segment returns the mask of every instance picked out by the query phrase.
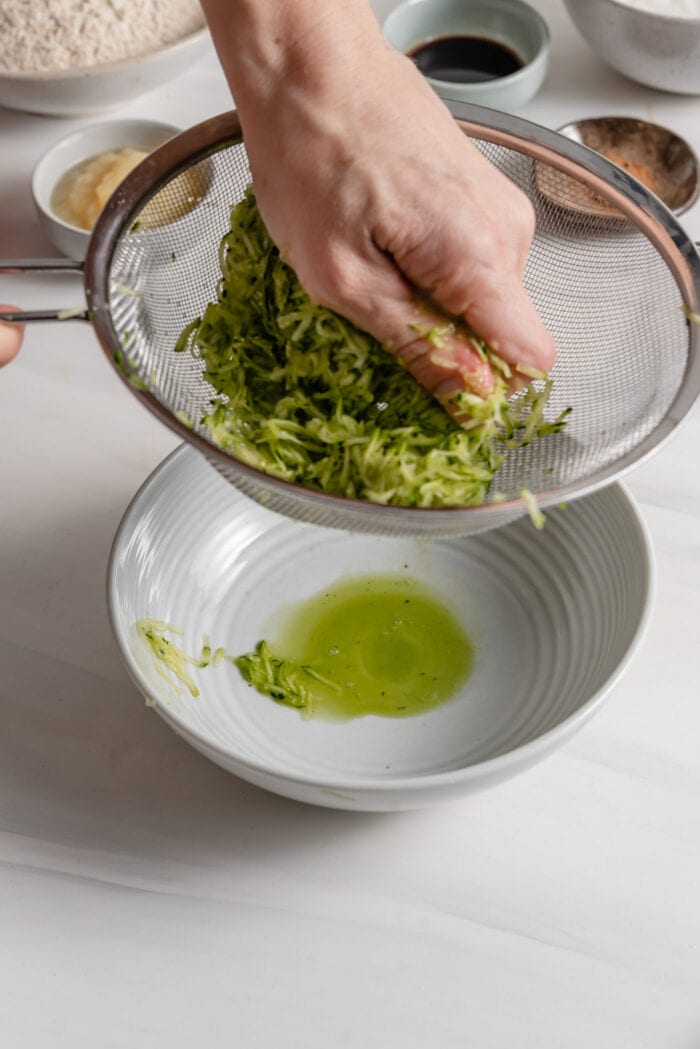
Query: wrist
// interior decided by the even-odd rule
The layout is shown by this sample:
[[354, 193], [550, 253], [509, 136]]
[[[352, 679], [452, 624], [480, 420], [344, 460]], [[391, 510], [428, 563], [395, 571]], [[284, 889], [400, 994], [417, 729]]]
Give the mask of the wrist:
[[350, 56], [364, 56], [369, 59], [379, 50], [388, 48], [367, 0], [342, 0], [338, 3], [325, 0], [240, 0], [201, 0], [209, 21], [223, 68], [239, 108], [263, 106], [273, 102], [280, 89], [307, 91], [320, 97], [346, 72]]

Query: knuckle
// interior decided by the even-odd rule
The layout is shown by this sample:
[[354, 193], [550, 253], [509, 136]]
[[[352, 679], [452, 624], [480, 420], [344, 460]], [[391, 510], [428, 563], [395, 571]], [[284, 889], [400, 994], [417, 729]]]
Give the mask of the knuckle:
[[468, 311], [479, 286], [480, 282], [470, 278], [468, 272], [463, 268], [459, 269], [455, 268], [453, 271], [444, 273], [435, 283], [431, 293], [437, 302], [450, 314], [461, 315]]
[[547, 332], [541, 343], [540, 350], [543, 363], [543, 370], [549, 372], [553, 367], [556, 361], [557, 353], [556, 345], [552, 337]]
[[319, 262], [318, 283], [318, 301], [325, 306], [336, 308], [352, 301], [358, 290], [358, 280], [355, 266], [350, 258], [340, 253], [331, 252]]
[[515, 212], [515, 225], [516, 231], [520, 238], [529, 244], [534, 235], [536, 226], [536, 216], [534, 208], [530, 200], [522, 192], [518, 190], [517, 201]]
[[409, 252], [417, 241], [422, 240], [421, 224], [419, 220], [422, 216], [415, 217], [412, 213], [412, 221], [406, 221], [406, 214], [400, 206], [397, 200], [383, 200], [380, 207], [375, 208], [376, 213], [372, 216], [371, 227], [374, 240], [381, 250], [385, 251], [392, 255], [400, 256]]
[[306, 255], [303, 261], [299, 260], [293, 265], [303, 287], [312, 300], [326, 307], [337, 309], [352, 299], [357, 292], [358, 283], [356, 269], [351, 256], [343, 251], [329, 246], [322, 252], [316, 251]]

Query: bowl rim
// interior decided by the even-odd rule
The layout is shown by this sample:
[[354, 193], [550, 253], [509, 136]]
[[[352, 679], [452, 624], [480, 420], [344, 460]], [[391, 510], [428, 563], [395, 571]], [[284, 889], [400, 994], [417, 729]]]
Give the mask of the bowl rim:
[[[106, 127], [130, 124], [170, 133], [170, 137], [174, 137], [181, 133], [183, 129], [165, 122], [136, 117], [125, 117], [109, 120], [93, 122], [71, 132], [55, 141], [41, 154], [32, 171], [30, 183], [33, 202], [38, 211], [51, 221], [66, 230], [89, 239], [93, 231], [70, 223], [58, 216], [50, 204], [50, 200], [45, 203], [37, 189], [38, 180], [45, 174], [45, 169], [54, 153], [74, 141], [89, 140], [93, 132]], [[54, 178], [51, 193], [56, 187], [57, 183], [73, 165], [70, 165]], [[83, 160], [87, 160], [95, 154], [88, 154]], [[169, 139], [165, 138], [155, 149]]]
[[28, 70], [11, 72], [5, 71], [0, 72], [0, 85], [4, 82], [46, 83], [59, 82], [124, 71], [156, 58], [186, 50], [191, 46], [205, 39], [209, 34], [209, 29], [206, 24], [199, 29], [171, 43], [128, 58], [114, 60], [109, 62], [85, 65], [65, 70]]
[[[551, 49], [551, 33], [548, 24], [542, 15], [525, 0], [496, 0], [496, 4], [509, 8], [517, 8], [538, 30], [540, 37], [535, 55], [519, 69], [512, 73], [483, 82], [465, 83], [425, 75], [425, 80], [436, 88], [458, 90], [475, 98], [482, 94], [491, 93], [502, 86], [506, 88], [528, 78], [546, 61]], [[382, 23], [382, 31], [390, 45], [401, 54], [410, 57], [409, 53], [397, 47], [386, 37], [386, 28], [396, 15], [400, 21], [401, 14], [412, 7], [425, 6], [430, 0], [402, 0], [385, 18]], [[466, 14], [469, 8], [468, 0], [463, 5]], [[496, 6], [482, 1], [485, 6]], [[432, 37], [427, 37], [425, 42], [429, 42]]]
[[[634, 15], [647, 17], [653, 20], [672, 23], [678, 26], [693, 26], [700, 27], [700, 18], [679, 16], [633, 7], [624, 0], [601, 0]], [[570, 0], [564, 0], [568, 7], [569, 1]]]
[[386, 779], [369, 776], [347, 779], [288, 772], [264, 762], [241, 757], [214, 742], [198, 729], [183, 720], [162, 701], [132, 657], [125, 633], [120, 626], [119, 604], [116, 584], [117, 560], [124, 535], [132, 526], [132, 520], [138, 516], [140, 500], [150, 486], [180, 458], [196, 455], [195, 450], [184, 444], [170, 453], [148, 476], [131, 499], [116, 531], [109, 555], [106, 577], [106, 598], [109, 622], [119, 651], [132, 681], [159, 715], [178, 734], [207, 755], [216, 754], [219, 764], [229, 770], [231, 763], [253, 774], [271, 776], [279, 782], [340, 792], [375, 792], [386, 795], [453, 787], [475, 781], [501, 779], [544, 756], [556, 746], [556, 741], [563, 743], [582, 727], [601, 705], [625, 672], [646, 635], [655, 603], [657, 588], [657, 568], [652, 538], [639, 506], [626, 485], [618, 482], [608, 486], [619, 490], [637, 527], [643, 552], [644, 590], [641, 612], [631, 639], [613, 671], [596, 692], [574, 712], [534, 739], [497, 756], [456, 769], [430, 774]]

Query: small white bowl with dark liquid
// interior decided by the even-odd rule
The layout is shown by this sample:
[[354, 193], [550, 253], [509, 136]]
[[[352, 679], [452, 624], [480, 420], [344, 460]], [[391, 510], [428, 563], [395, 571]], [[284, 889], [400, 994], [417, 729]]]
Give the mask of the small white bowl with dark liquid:
[[550, 48], [548, 27], [541, 16], [522, 0], [405, 0], [390, 13], [383, 25], [384, 37], [398, 50], [410, 56], [440, 97], [476, 103], [503, 110], [519, 109], [533, 98], [542, 85], [548, 68]]

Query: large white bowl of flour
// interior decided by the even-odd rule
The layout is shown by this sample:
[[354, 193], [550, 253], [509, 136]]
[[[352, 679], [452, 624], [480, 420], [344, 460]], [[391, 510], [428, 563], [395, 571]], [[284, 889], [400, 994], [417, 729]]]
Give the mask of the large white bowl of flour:
[[108, 5], [101, 0], [0, 0], [0, 105], [19, 110], [58, 115], [82, 115], [107, 110], [154, 89], [179, 75], [205, 53], [209, 45], [209, 35], [198, 0], [122, 0]]

